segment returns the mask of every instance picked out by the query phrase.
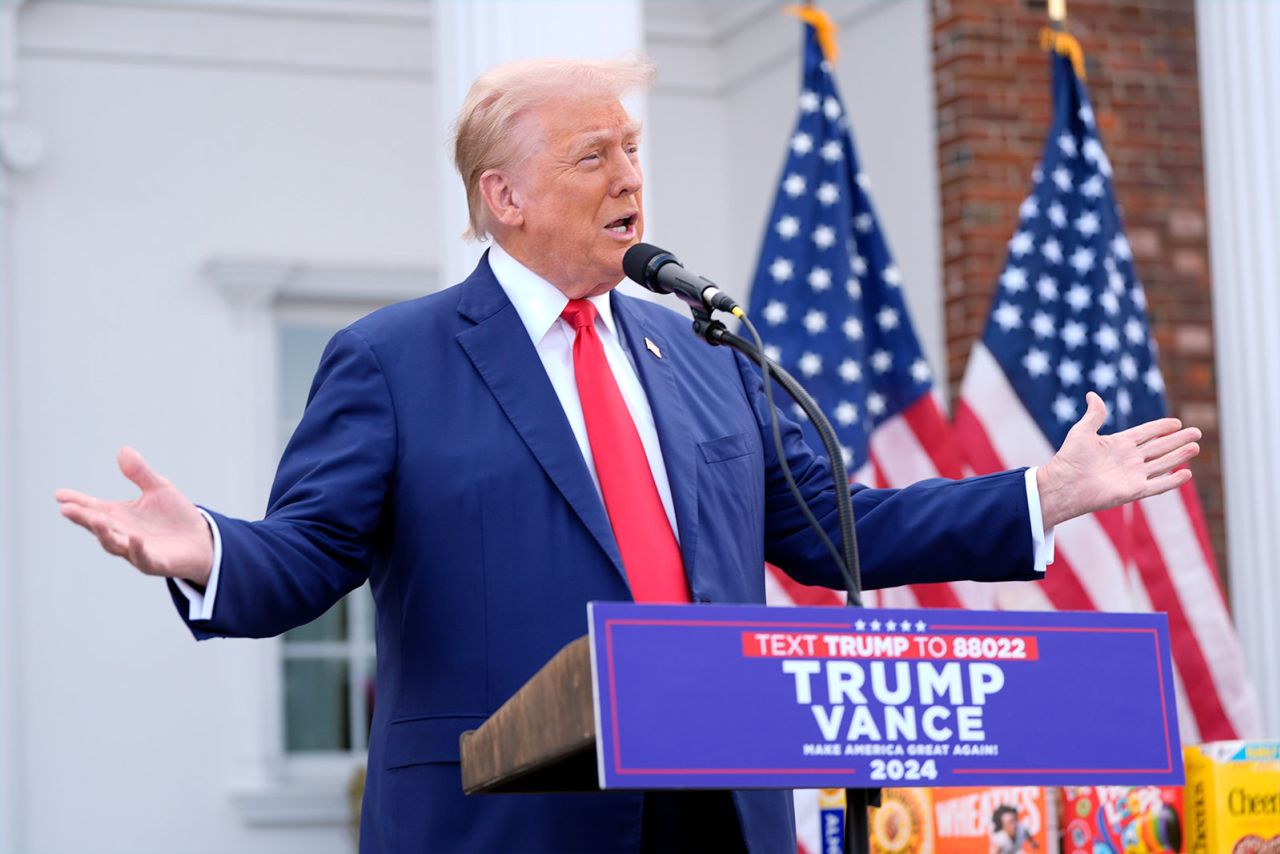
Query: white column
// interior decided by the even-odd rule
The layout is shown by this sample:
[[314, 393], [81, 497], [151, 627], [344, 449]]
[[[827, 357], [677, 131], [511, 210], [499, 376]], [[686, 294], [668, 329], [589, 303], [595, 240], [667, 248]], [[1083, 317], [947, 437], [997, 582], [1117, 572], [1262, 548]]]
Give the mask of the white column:
[[435, 0], [435, 56], [438, 126], [440, 130], [441, 209], [440, 284], [445, 287], [462, 280], [473, 268], [485, 246], [464, 242], [460, 236], [467, 226], [466, 198], [461, 181], [452, 164], [451, 127], [474, 79], [492, 66], [517, 59], [545, 56], [550, 57], [608, 58], [643, 48], [641, 0], [548, 0], [536, 3], [525, 0]]
[[1261, 702], [1265, 736], [1280, 737], [1280, 556], [1280, 267], [1280, 168], [1280, 60], [1275, 47], [1280, 41], [1280, 6], [1268, 0], [1197, 0], [1196, 5], [1212, 263], [1218, 383], [1233, 614]]

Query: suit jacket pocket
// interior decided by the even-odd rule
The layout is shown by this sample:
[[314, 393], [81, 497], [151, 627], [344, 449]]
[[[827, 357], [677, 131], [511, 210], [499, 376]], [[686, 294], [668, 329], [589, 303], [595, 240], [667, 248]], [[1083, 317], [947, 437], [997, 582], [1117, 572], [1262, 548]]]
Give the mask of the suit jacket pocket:
[[714, 463], [746, 456], [754, 452], [748, 433], [737, 433], [702, 442], [699, 446], [705, 462]]
[[464, 731], [477, 728], [487, 719], [482, 715], [460, 715], [406, 719], [393, 722], [389, 725], [385, 755], [385, 767], [391, 769], [430, 763], [456, 763], [460, 761], [459, 738]]

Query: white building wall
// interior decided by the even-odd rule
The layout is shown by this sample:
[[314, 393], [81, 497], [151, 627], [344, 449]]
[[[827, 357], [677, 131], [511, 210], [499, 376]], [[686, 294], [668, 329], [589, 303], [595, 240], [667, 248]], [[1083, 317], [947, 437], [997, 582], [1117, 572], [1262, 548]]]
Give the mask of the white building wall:
[[[3, 175], [11, 199], [12, 243], [1, 242], [3, 365], [8, 404], [1, 414], [8, 542], [0, 562], [3, 655], [0, 756], [0, 850], [19, 852], [341, 852], [352, 848], [343, 795], [347, 769], [285, 767], [280, 762], [278, 650], [274, 642], [192, 642], [158, 580], [143, 578], [58, 517], [51, 493], [64, 484], [114, 498], [134, 494], [112, 464], [116, 448], [129, 442], [195, 499], [233, 514], [260, 515], [274, 462], [272, 299], [342, 293], [349, 282], [369, 283], [371, 300], [434, 287], [442, 249], [444, 136], [432, 8], [403, 0], [191, 0], [164, 2], [33, 0], [19, 10], [13, 93], [48, 148], [32, 169]], [[660, 82], [647, 103], [650, 237], [744, 298], [794, 113], [799, 79], [799, 24], [768, 3], [654, 3], [645, 5], [646, 45], [660, 66]], [[942, 364], [937, 213], [926, 2], [824, 3], [842, 25], [840, 73], [864, 163], [929, 357]]]

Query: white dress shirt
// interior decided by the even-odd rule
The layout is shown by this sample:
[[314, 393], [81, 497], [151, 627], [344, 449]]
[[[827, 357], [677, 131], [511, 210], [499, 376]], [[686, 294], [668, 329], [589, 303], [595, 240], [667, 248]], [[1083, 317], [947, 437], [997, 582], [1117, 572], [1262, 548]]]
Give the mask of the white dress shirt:
[[[569, 300], [559, 289], [522, 265], [495, 242], [488, 251], [491, 269], [526, 328], [569, 423], [596, 488], [600, 489], [575, 378], [572, 353], [576, 332], [569, 323], [560, 317]], [[606, 357], [641, 439], [665, 513], [678, 540], [679, 535], [669, 481], [651, 409], [620, 328], [614, 321], [609, 293], [589, 299], [598, 311], [595, 326], [603, 345]], [[189, 620], [211, 620], [221, 563], [221, 540], [217, 525], [209, 514], [201, 510], [211, 529], [214, 543], [213, 567], [203, 594], [181, 578], [174, 581], [189, 602]], [[1044, 532], [1036, 475], [1036, 467], [1026, 470], [1025, 482], [1036, 572], [1042, 573], [1053, 560], [1054, 531]]]

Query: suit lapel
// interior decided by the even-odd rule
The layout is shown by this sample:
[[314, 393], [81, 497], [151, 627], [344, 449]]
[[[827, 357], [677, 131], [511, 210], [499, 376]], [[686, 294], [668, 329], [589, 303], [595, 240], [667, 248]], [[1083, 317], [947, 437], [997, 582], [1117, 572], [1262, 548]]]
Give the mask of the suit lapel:
[[610, 523], [570, 426], [525, 326], [491, 271], [486, 256], [466, 283], [457, 309], [475, 324], [455, 337], [533, 455], [611, 561], [621, 578], [626, 578]]
[[614, 290], [612, 300], [613, 314], [622, 332], [648, 399], [655, 423], [673, 497], [680, 545], [687, 576], [693, 581], [698, 531], [697, 476], [698, 468], [694, 445], [695, 430], [672, 361], [675, 351], [666, 338], [631, 307], [632, 299], [619, 294]]

